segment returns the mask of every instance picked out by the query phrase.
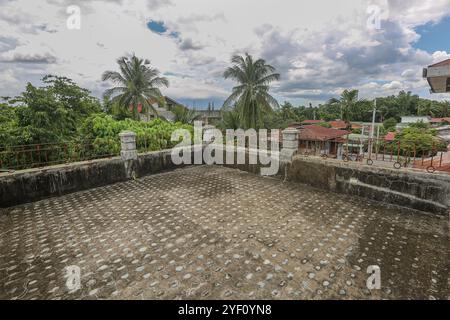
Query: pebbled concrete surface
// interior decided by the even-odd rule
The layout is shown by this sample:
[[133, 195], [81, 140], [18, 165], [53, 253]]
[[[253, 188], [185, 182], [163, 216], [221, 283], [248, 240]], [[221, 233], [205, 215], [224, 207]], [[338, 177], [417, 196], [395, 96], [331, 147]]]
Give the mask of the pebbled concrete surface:
[[[258, 176], [228, 168], [197, 166], [160, 174], [2, 210], [0, 217], [0, 299], [288, 299], [416, 299], [450, 299], [448, 219], [434, 216], [385, 208], [381, 204], [350, 196], [325, 192], [302, 185]], [[381, 269], [381, 290], [368, 290], [366, 285], [368, 265], [379, 265]], [[75, 265], [81, 269], [80, 290], [71, 291], [66, 285], [67, 277], [66, 267]]]

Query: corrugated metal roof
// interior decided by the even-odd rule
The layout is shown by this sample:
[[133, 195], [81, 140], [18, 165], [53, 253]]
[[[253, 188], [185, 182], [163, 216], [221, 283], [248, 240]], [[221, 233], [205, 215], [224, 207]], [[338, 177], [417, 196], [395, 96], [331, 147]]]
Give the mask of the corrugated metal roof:
[[345, 136], [350, 132], [343, 130], [332, 129], [319, 126], [303, 126], [298, 128], [299, 132], [299, 140], [310, 141], [325, 141], [334, 139]]
[[433, 123], [439, 123], [446, 122], [450, 122], [450, 117], [446, 117], [442, 118], [432, 118], [430, 122]]
[[320, 120], [305, 120], [301, 123], [306, 124], [316, 124], [321, 123], [326, 121]]
[[337, 120], [336, 121], [332, 121], [328, 122], [331, 126], [333, 128], [340, 129], [344, 129], [348, 127], [348, 125], [345, 121]]

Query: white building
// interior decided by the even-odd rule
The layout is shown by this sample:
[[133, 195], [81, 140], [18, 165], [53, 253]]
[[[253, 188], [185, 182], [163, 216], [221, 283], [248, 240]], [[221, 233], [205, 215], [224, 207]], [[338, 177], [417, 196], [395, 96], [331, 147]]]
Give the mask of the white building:
[[437, 132], [438, 137], [439, 137], [448, 143], [450, 143], [450, 126], [443, 126], [435, 129]]
[[401, 118], [401, 123], [397, 124], [396, 128], [399, 129], [401, 129], [409, 126], [412, 124], [419, 123], [421, 122], [429, 124], [431, 121], [431, 117], [427, 116], [404, 116], [402, 117]]
[[446, 93], [450, 92], [450, 59], [446, 60], [429, 66], [423, 70], [423, 77], [426, 78], [431, 88], [431, 93]]

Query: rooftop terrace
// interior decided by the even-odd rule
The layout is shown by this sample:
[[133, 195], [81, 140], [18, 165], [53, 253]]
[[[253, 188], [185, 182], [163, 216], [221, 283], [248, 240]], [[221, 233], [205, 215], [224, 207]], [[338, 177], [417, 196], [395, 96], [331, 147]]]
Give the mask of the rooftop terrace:
[[[197, 166], [182, 169], [6, 209], [0, 215], [0, 299], [87, 299], [110, 298], [141, 299], [145, 298], [168, 299], [182, 298], [193, 299], [247, 299], [404, 298], [449, 298], [448, 218], [384, 208], [377, 203], [350, 196], [325, 192], [302, 185], [258, 176], [228, 168]], [[81, 268], [81, 289], [70, 294], [67, 288], [64, 268], [74, 264]], [[381, 290], [368, 290], [366, 285], [368, 265], [379, 265], [381, 269]]]

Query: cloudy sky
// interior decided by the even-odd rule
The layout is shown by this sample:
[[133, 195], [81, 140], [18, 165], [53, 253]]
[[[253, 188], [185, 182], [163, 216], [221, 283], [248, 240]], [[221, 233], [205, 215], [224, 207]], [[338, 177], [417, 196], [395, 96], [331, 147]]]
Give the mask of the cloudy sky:
[[[0, 96], [20, 94], [28, 81], [39, 86], [39, 79], [46, 74], [64, 75], [73, 79], [100, 97], [109, 84], [100, 81], [102, 71], [116, 69], [116, 58], [132, 53], [149, 59], [170, 81], [170, 87], [163, 93], [190, 106], [203, 107], [212, 101], [219, 107], [234, 83], [222, 79], [222, 74], [233, 54], [249, 53], [265, 59], [281, 72], [282, 80], [273, 86], [272, 93], [282, 102], [287, 100], [297, 105], [311, 102], [315, 105], [339, 94], [345, 88], [358, 88], [363, 98], [394, 94], [401, 90], [410, 90], [426, 98], [445, 99], [445, 95], [429, 95], [426, 81], [421, 78], [422, 67], [450, 57], [450, 0], [316, 0], [312, 1], [286, 0], [55, 0], [0, 0]], [[70, 5], [79, 6], [81, 14], [81, 25], [79, 29], [69, 29], [71, 15], [67, 10]]]

